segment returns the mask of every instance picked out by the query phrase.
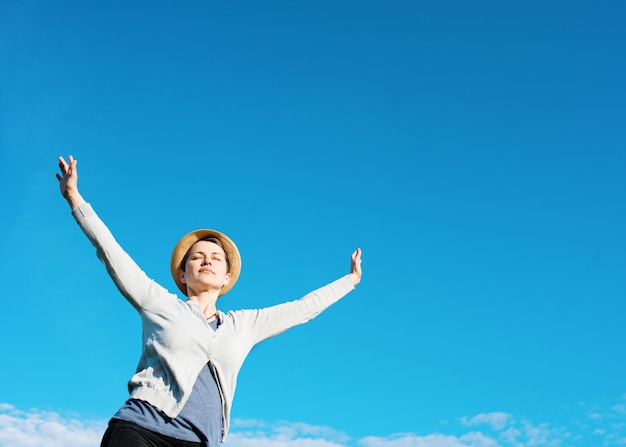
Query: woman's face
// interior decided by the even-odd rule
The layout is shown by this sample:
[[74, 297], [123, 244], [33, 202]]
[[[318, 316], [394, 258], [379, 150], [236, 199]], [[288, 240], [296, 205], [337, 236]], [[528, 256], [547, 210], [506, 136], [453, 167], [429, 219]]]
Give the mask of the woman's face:
[[219, 245], [209, 241], [198, 241], [190, 248], [184, 270], [180, 272], [181, 280], [187, 286], [187, 297], [211, 290], [219, 290], [224, 286], [228, 284], [230, 280], [225, 252]]

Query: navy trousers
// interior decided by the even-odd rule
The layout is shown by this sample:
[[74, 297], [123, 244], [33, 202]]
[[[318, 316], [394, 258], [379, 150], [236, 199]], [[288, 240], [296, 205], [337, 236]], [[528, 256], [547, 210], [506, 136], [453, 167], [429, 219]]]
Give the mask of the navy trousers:
[[125, 421], [116, 419], [112, 419], [103, 437], [101, 447], [202, 447], [202, 443], [180, 440], [163, 435], [141, 427], [135, 424]]

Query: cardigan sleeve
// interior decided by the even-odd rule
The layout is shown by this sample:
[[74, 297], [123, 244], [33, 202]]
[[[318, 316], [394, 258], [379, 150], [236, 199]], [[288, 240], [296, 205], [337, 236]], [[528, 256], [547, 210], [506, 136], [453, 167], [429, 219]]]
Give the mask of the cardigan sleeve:
[[145, 307], [153, 298], [168, 295], [177, 298], [147, 276], [128, 254], [120, 246], [110, 231], [87, 202], [71, 210], [72, 214], [80, 227], [95, 248], [99, 259], [103, 262], [109, 275], [120, 292], [135, 308], [139, 310]]
[[303, 324], [313, 319], [330, 306], [338, 301], [355, 288], [348, 274], [327, 285], [312, 291], [300, 299], [260, 309], [246, 311], [251, 332], [252, 343], [255, 344], [281, 333], [295, 326]]

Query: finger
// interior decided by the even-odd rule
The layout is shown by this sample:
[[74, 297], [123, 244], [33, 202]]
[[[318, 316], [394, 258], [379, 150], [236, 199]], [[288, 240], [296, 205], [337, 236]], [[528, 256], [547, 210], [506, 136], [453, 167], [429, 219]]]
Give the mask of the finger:
[[70, 163], [70, 170], [72, 174], [75, 172], [76, 172], [76, 168], [77, 166], [78, 160], [74, 158], [74, 157], [70, 155], [69, 157]]
[[361, 251], [362, 250], [358, 249], [352, 254], [351, 259], [351, 272], [354, 272], [360, 275], [361, 269]]
[[58, 164], [61, 171], [64, 175], [66, 173], [68, 169], [68, 165], [62, 156], [58, 157], [59, 162]]

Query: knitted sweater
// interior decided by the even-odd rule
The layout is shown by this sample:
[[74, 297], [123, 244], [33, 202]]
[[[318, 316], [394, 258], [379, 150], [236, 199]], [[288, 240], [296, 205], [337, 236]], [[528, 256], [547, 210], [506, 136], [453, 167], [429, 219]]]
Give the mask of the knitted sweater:
[[187, 401], [199, 372], [205, 364], [209, 364], [216, 378], [221, 395], [223, 425], [222, 442], [226, 439], [230, 423], [230, 412], [235, 392], [237, 375], [246, 357], [254, 345], [294, 326], [308, 322], [352, 290], [355, 286], [347, 275], [296, 300], [267, 308], [219, 312], [221, 324], [216, 332], [210, 329], [199, 306], [191, 301], [183, 301], [148, 277], [120, 246], [89, 204], [85, 203], [75, 208], [72, 213], [78, 224], [96, 249], [98, 258], [103, 262], [110, 276], [121, 293], [140, 314], [142, 322], [142, 352], [135, 375], [128, 382], [130, 397], [147, 401], [172, 418], [177, 416]]

